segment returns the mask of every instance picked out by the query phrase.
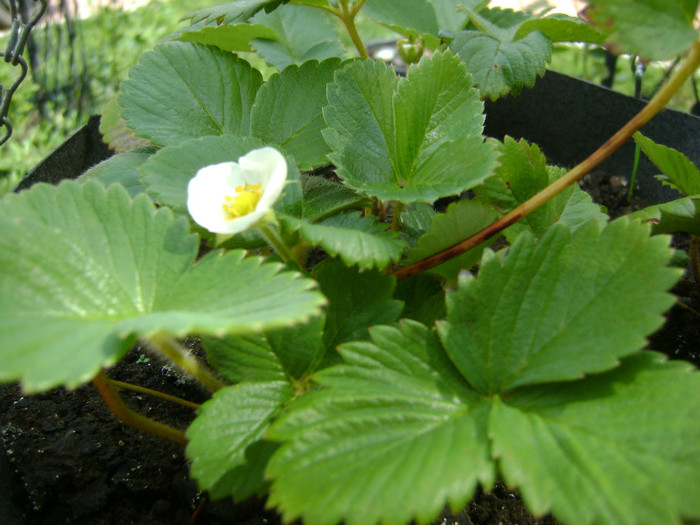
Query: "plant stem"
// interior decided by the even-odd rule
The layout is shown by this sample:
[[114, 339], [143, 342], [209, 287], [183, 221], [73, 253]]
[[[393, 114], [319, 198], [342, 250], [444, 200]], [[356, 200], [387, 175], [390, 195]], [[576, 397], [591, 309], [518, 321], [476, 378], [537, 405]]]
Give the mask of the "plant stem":
[[633, 165], [632, 173], [630, 179], [628, 192], [627, 197], [627, 202], [631, 203], [635, 185], [636, 185], [636, 180], [641, 152], [641, 146], [637, 143], [635, 146], [635, 151]]
[[391, 231], [396, 232], [400, 231], [401, 223], [401, 214], [405, 207], [405, 203], [396, 201], [394, 205], [393, 215], [392, 219], [391, 228], [390, 226]]
[[128, 408], [111, 383], [105, 373], [101, 371], [92, 380], [93, 384], [114, 416], [125, 424], [143, 431], [152, 435], [160, 437], [183, 446], [187, 445], [187, 439], [184, 432], [146, 417]]
[[341, 21], [345, 27], [351, 40], [355, 46], [361, 59], [370, 57], [357, 31], [355, 23], [355, 16], [364, 3], [364, 0], [358, 1], [353, 7], [349, 7], [346, 0], [341, 2], [341, 9], [338, 15]]
[[205, 386], [213, 391], [216, 391], [226, 386], [211, 372], [189, 354], [174, 338], [161, 333], [148, 337], [147, 343], [152, 346], [166, 356], [177, 366], [193, 377]]
[[294, 252], [289, 250], [280, 237], [265, 223], [261, 222], [256, 226], [272, 246], [285, 263], [291, 262], [296, 264], [299, 268], [303, 270], [303, 266], [297, 258]]
[[529, 214], [588, 173], [611, 155], [637, 131], [663, 109], [673, 95], [700, 65], [700, 39], [694, 42], [683, 64], [647, 105], [624, 126], [586, 159], [549, 186], [492, 224], [468, 238], [450, 247], [427, 258], [392, 272], [400, 280], [425, 271], [456, 257], [492, 237]]
[[159, 398], [191, 408], [196, 409], [201, 405], [189, 401], [154, 390], [136, 385], [115, 380], [110, 378], [107, 378], [110, 384], [119, 389], [129, 390]]

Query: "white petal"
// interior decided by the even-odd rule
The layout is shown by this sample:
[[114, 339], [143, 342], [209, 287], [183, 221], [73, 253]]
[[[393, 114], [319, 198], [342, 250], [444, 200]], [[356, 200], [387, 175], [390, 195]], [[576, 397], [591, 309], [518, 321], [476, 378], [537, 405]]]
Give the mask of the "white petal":
[[239, 159], [239, 163], [247, 179], [250, 178], [251, 183], [262, 182], [264, 191], [262, 196], [255, 210], [262, 210], [266, 211], [272, 207], [281, 194], [286, 182], [287, 172], [287, 165], [286, 160], [282, 154], [274, 148], [270, 147], [265, 147], [259, 149], [253, 150]]
[[[214, 233], [233, 234], [241, 232], [253, 226], [266, 215], [279, 197], [285, 185], [287, 173], [286, 159], [280, 152], [270, 146], [254, 150], [239, 158], [238, 163], [228, 162], [207, 166], [199, 170], [189, 183], [187, 205], [189, 213], [197, 224]], [[236, 195], [235, 187], [262, 183], [263, 193], [254, 212], [232, 220], [223, 210], [226, 196]]]
[[199, 170], [195, 176], [190, 181], [188, 185], [188, 193], [187, 206], [190, 214], [196, 223], [210, 231], [217, 233], [225, 233], [230, 221], [224, 212], [222, 207], [225, 201], [224, 196], [232, 194], [232, 179], [240, 178], [240, 168], [236, 163], [227, 162], [219, 164], [207, 166]]

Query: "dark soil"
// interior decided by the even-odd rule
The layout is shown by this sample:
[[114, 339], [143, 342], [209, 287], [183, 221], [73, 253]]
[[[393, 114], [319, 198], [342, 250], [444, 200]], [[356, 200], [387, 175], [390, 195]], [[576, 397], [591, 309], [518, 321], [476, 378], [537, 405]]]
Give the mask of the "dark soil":
[[[265, 510], [263, 501], [251, 501], [238, 504], [208, 501], [188, 476], [188, 466], [182, 448], [163, 440], [145, 435], [116, 421], [92, 386], [87, 385], [71, 392], [61, 389], [26, 398], [15, 385], [0, 386], [0, 525], [11, 525], [56, 523], [94, 525], [278, 524], [280, 519], [272, 512]], [[673, 290], [679, 297], [678, 305], [669, 311], [667, 324], [650, 339], [650, 347], [669, 356], [700, 363], [700, 329], [697, 287], [691, 280], [684, 280]], [[478, 492], [468, 507], [454, 517], [447, 513], [435, 523], [449, 525], [502, 525], [557, 524], [550, 516], [536, 519], [528, 513], [516, 492], [498, 484], [491, 493]], [[109, 373], [112, 378], [148, 387], [196, 402], [204, 401], [208, 396], [197, 385], [135, 348]], [[123, 396], [130, 406], [155, 419], [184, 429], [195, 415], [193, 409], [124, 391]], [[612, 216], [627, 212], [626, 185], [599, 173], [588, 178], [583, 185], [596, 199], [606, 205]], [[682, 245], [686, 240], [679, 238], [673, 241]]]

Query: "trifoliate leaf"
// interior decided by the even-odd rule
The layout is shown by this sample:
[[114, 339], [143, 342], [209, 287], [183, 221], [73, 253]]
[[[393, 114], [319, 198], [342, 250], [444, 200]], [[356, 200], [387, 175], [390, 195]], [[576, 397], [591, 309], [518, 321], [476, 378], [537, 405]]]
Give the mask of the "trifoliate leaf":
[[146, 187], [142, 180], [143, 175], [138, 169], [150, 156], [156, 153], [157, 149], [152, 147], [144, 147], [118, 154], [98, 164], [82, 174], [78, 180], [82, 182], [92, 179], [96, 179], [106, 186], [116, 183], [120, 184], [126, 188], [132, 198], [146, 191]]
[[122, 116], [137, 135], [150, 139], [155, 144], [160, 146], [175, 145], [187, 139], [211, 135], [233, 134], [247, 135], [249, 131], [250, 112], [258, 89], [262, 83], [261, 74], [246, 62], [236, 56], [213, 47], [183, 42], [171, 41], [143, 54], [139, 63], [130, 70], [129, 79], [122, 83], [122, 92], [118, 102], [123, 108]]
[[491, 142], [484, 142], [481, 133], [484, 120], [482, 104], [461, 61], [448, 52], [422, 58], [419, 65], [410, 66], [407, 78], [398, 80], [392, 70], [380, 62], [358, 61], [351, 63], [336, 74], [336, 81], [328, 86], [329, 105], [323, 110], [329, 128], [323, 133], [333, 152], [329, 157], [338, 168], [337, 173], [350, 187], [383, 200], [398, 200], [404, 202], [431, 201], [440, 197], [459, 193], [480, 183], [495, 166], [496, 156]]
[[[497, 219], [497, 214], [493, 209], [475, 201], [463, 199], [452, 204], [447, 209], [446, 213], [436, 215], [433, 219], [430, 232], [418, 239], [417, 246], [407, 254], [406, 263], [412, 263], [428, 257], [445, 249], [467, 238], [488, 226]], [[450, 282], [456, 282], [457, 274], [463, 270], [469, 270], [478, 262], [484, 249], [498, 238], [494, 237], [488, 241], [430, 270], [430, 272], [440, 276]]]
[[218, 24], [226, 24], [237, 21], [244, 21], [251, 17], [264, 8], [268, 12], [272, 11], [282, 4], [290, 0], [237, 0], [230, 2], [197, 10], [186, 15], [183, 19], [189, 19], [191, 24], [203, 21], [208, 23], [214, 21]]
[[698, 36], [693, 24], [698, 0], [588, 0], [584, 15], [595, 26], [607, 36], [607, 43], [618, 53], [628, 53], [652, 60], [671, 59], [687, 50]]
[[80, 184], [69, 180], [56, 187], [41, 184], [19, 194], [7, 195], [0, 203], [0, 324], [0, 337], [13, 343], [0, 349], [0, 381], [21, 380], [26, 391], [40, 391], [62, 384], [72, 388], [92, 378], [102, 367], [112, 365], [130, 348], [136, 337], [160, 333], [182, 336], [192, 333], [212, 334], [245, 333], [293, 324], [317, 313], [325, 299], [312, 289], [313, 282], [293, 272], [280, 272], [281, 266], [247, 257], [243, 251], [211, 252], [195, 263], [199, 243], [198, 236], [189, 234], [186, 219], [175, 220], [169, 208], [157, 209], [145, 194], [131, 200], [123, 186], [115, 184], [106, 190], [94, 180]]
[[518, 30], [527, 18], [520, 15], [513, 20], [495, 22], [477, 12], [468, 6], [461, 6], [479, 30], [468, 30], [457, 33], [449, 45], [450, 49], [464, 60], [483, 98], [489, 97], [492, 101], [509, 93], [518, 94], [524, 86], [533, 86], [537, 76], [542, 76], [545, 71], [545, 65], [551, 60], [552, 41], [544, 34], [537, 30], [532, 30], [518, 36]]
[[407, 247], [407, 243], [401, 239], [399, 234], [387, 230], [386, 225], [377, 222], [371, 217], [362, 217], [360, 212], [351, 212], [332, 216], [316, 224], [289, 217], [280, 216], [280, 220], [292, 231], [298, 230], [301, 236], [312, 246], [319, 246], [332, 256], [338, 256], [348, 265], [357, 265], [362, 269], [378, 268], [382, 269], [386, 267], [392, 262], [398, 261]]
[[281, 71], [291, 65], [301, 65], [308, 61], [315, 60], [320, 61], [345, 55], [345, 50], [334, 27], [331, 23], [330, 15], [320, 10], [301, 5], [290, 5], [282, 9], [269, 14], [260, 13], [254, 18], [255, 22], [270, 27], [278, 33], [279, 39], [272, 40], [259, 38], [252, 41], [251, 45], [266, 62]]
[[[537, 145], [530, 145], [524, 140], [516, 141], [510, 137], [505, 137], [500, 147], [501, 155], [494, 176], [488, 178], [483, 184], [474, 189], [480, 199], [496, 207], [504, 214], [510, 212], [563, 175], [563, 171], [548, 167], [546, 163], [546, 158]], [[512, 242], [519, 233], [526, 229], [541, 237], [553, 223], [559, 222], [567, 225], [573, 230], [592, 219], [598, 220], [602, 225], [607, 221], [607, 217], [588, 195], [575, 184], [562, 192], [506, 230], [505, 235]]]
[[206, 336], [201, 337], [203, 347], [206, 353], [208, 362], [212, 365], [221, 376], [233, 383], [248, 382], [285, 381], [286, 377], [281, 362], [275, 354], [264, 336], [252, 334], [250, 335], [234, 335], [222, 337]]
[[273, 480], [268, 503], [277, 507], [287, 522], [300, 518], [309, 525], [331, 525], [342, 521], [348, 525], [403, 524], [415, 518], [420, 525], [434, 520], [447, 503], [456, 510], [466, 503], [479, 482], [488, 487], [494, 482], [494, 467], [489, 456], [486, 428], [487, 405], [481, 402], [446, 358], [433, 332], [419, 323], [404, 320], [399, 327], [374, 327], [371, 331], [372, 342], [347, 343], [339, 349], [347, 363], [318, 373], [315, 378], [328, 389], [306, 395], [270, 428], [269, 437], [286, 441], [270, 461], [267, 473]]
[[672, 148], [656, 143], [638, 132], [634, 134], [634, 138], [648, 158], [660, 169], [663, 175], [658, 177], [663, 182], [676, 189], [687, 196], [691, 196], [700, 194], [700, 171], [691, 160], [682, 153]]
[[253, 51], [250, 43], [252, 39], [261, 38], [272, 40], [278, 40], [281, 38], [274, 29], [261, 24], [251, 24], [242, 23], [238, 24], [200, 27], [197, 31], [184, 31], [179, 35], [178, 40], [206, 45], [213, 45], [224, 51]]
[[662, 313], [673, 304], [673, 297], [666, 292], [679, 277], [678, 271], [665, 267], [672, 254], [663, 236], [649, 237], [649, 226], [620, 219], [609, 224], [603, 229], [594, 221], [577, 229], [573, 234], [566, 226], [555, 224], [538, 243], [527, 232], [520, 235], [503, 261], [493, 256], [484, 256], [477, 278], [462, 276], [458, 290], [447, 295], [447, 320], [437, 325], [445, 349], [462, 373], [477, 390], [486, 394], [502, 393], [522, 385], [577, 379], [588, 373], [600, 372], [617, 366], [619, 359], [644, 347], [645, 337], [663, 324]]
[[402, 302], [391, 298], [397, 282], [393, 276], [383, 274], [375, 270], [361, 271], [354, 267], [347, 267], [338, 260], [326, 259], [314, 267], [311, 275], [318, 283], [321, 290], [328, 301], [324, 334], [324, 345], [329, 349], [334, 349], [340, 344], [347, 341], [367, 339], [368, 328], [377, 324], [385, 324], [397, 321], [403, 307]]
[[294, 66], [287, 67], [278, 75], [272, 76], [258, 91], [251, 113], [251, 134], [266, 143], [278, 144], [293, 156], [300, 170], [305, 171], [328, 163], [326, 156], [330, 150], [320, 133], [325, 126], [322, 109], [326, 102], [326, 85], [332, 81], [335, 70], [340, 66], [340, 59], [328, 59], [320, 63], [313, 61], [305, 63], [300, 67]]
[[268, 460], [276, 446], [261, 441], [270, 424], [285, 405], [295, 395], [288, 382], [245, 383], [221, 389], [208, 401], [201, 406], [197, 417], [188, 428], [187, 435], [189, 442], [186, 449], [187, 456], [192, 461], [191, 474], [198, 482], [200, 489], [206, 490], [213, 499], [231, 496], [238, 500], [244, 499], [254, 494], [263, 494], [267, 484], [262, 476]]
[[368, 201], [346, 186], [317, 176], [302, 176], [303, 204], [303, 218], [310, 222], [316, 222], [341, 211], [352, 208], [359, 208], [365, 205]]
[[489, 422], [489, 431], [493, 441], [493, 455], [498, 458], [501, 471], [507, 483], [518, 488], [529, 509], [538, 516], [550, 511], [563, 523], [610, 523], [681, 524], [683, 517], [697, 519], [700, 515], [700, 423], [697, 409], [700, 398], [700, 377], [688, 364], [679, 361], [665, 362], [662, 355], [645, 352], [626, 358], [619, 367], [609, 372], [573, 382], [546, 385], [515, 391], [502, 401], [496, 397]]

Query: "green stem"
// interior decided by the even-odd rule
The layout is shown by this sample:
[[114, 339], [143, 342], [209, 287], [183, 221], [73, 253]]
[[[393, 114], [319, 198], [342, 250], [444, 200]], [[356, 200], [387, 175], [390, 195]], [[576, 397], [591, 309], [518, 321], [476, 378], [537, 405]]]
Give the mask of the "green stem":
[[631, 203], [633, 194], [636, 183], [636, 179], [638, 170], [641, 153], [641, 148], [639, 142], [635, 146], [635, 151], [632, 172], [630, 179], [629, 187], [627, 197], [627, 202]]
[[184, 432], [153, 420], [138, 413], [127, 407], [104, 372], [100, 372], [92, 380], [93, 384], [114, 416], [125, 424], [143, 431], [152, 435], [166, 439], [179, 445], [185, 446], [188, 442]]
[[351, 7], [348, 8], [347, 1], [341, 1], [341, 9], [338, 16], [345, 27], [351, 40], [355, 46], [361, 59], [370, 57], [357, 31], [355, 23], [355, 16], [364, 3], [364, 0], [361, 0]]
[[146, 342], [162, 353], [176, 365], [205, 386], [213, 391], [216, 391], [227, 386], [217, 378], [214, 373], [203, 366], [199, 361], [194, 358], [173, 338], [162, 333], [158, 333], [148, 338]]
[[194, 409], [198, 409], [200, 405], [177, 397], [166, 394], [162, 392], [132, 384], [123, 382], [108, 378], [110, 384], [119, 389], [123, 389], [137, 392], [156, 397]]
[[662, 110], [671, 98], [700, 65], [700, 39], [694, 42], [683, 64], [647, 105], [624, 126], [586, 159], [552, 184], [489, 226], [466, 239], [434, 255], [393, 272], [396, 277], [400, 280], [425, 271], [462, 254], [497, 234], [532, 212], [588, 173], [611, 155], [637, 131]]
[[401, 214], [405, 207], [405, 203], [396, 201], [394, 207], [392, 220], [391, 227], [391, 231], [396, 232], [400, 231], [401, 227]]
[[266, 224], [262, 222], [257, 226], [259, 230], [273, 247], [285, 263], [293, 262], [302, 270], [303, 266], [297, 258], [294, 252], [288, 249], [280, 237]]

